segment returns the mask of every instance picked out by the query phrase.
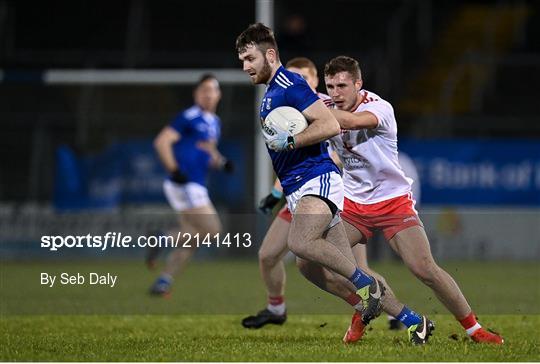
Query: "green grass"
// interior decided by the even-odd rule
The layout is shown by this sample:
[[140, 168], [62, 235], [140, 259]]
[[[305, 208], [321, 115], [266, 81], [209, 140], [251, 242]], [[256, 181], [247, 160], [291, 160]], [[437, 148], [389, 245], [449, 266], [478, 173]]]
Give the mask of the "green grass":
[[[456, 279], [485, 326], [495, 329], [505, 336], [506, 344], [502, 347], [475, 344], [466, 338], [461, 328], [432, 295], [431, 291], [419, 283], [399, 264], [380, 264], [372, 266], [387, 278], [400, 298], [415, 310], [428, 314], [436, 323], [437, 328], [431, 342], [423, 347], [412, 347], [407, 341], [405, 332], [387, 331], [384, 317], [376, 320], [361, 342], [348, 347], [340, 342], [349, 321], [351, 309], [343, 302], [313, 287], [299, 275], [293, 265], [288, 265], [287, 302], [290, 315], [288, 322], [282, 327], [268, 327], [261, 330], [245, 330], [239, 325], [243, 315], [255, 312], [264, 305], [265, 298], [256, 263], [251, 261], [194, 262], [177, 282], [171, 299], [151, 299], [145, 292], [154, 277], [137, 262], [87, 262], [3, 263], [0, 268], [0, 360], [5, 361], [538, 361], [540, 357], [540, 292], [538, 286], [540, 269], [536, 263], [451, 263], [443, 265]], [[44, 287], [39, 284], [39, 273], [85, 272], [117, 273], [119, 282], [115, 288], [81, 286]]]
[[[239, 325], [240, 315], [185, 315], [153, 316], [127, 315], [101, 316], [41, 316], [4, 318], [2, 324], [0, 360], [5, 361], [249, 361], [535, 361], [540, 357], [539, 342], [537, 332], [540, 321], [539, 316], [486, 316], [484, 320], [495, 324], [507, 336], [507, 343], [502, 347], [479, 345], [468, 340], [450, 317], [445, 315], [432, 316], [438, 327], [430, 343], [423, 347], [412, 347], [407, 341], [405, 332], [392, 332], [386, 329], [384, 319], [378, 319], [362, 341], [356, 344], [347, 346], [340, 341], [350, 318], [345, 315], [293, 315], [283, 327], [267, 327], [260, 330], [245, 330]], [[458, 334], [457, 341], [448, 337], [453, 334]]]

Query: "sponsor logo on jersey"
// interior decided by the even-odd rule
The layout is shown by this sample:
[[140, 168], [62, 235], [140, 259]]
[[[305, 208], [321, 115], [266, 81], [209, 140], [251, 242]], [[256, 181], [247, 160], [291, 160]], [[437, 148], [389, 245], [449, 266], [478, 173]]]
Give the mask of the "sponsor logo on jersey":
[[347, 169], [358, 169], [367, 168], [371, 167], [371, 165], [367, 159], [360, 158], [355, 156], [344, 156], [342, 159], [343, 163], [346, 165]]

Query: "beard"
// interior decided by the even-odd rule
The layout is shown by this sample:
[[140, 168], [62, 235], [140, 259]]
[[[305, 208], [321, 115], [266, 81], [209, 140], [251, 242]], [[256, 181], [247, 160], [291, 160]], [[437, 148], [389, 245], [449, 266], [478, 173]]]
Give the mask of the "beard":
[[272, 71], [271, 67], [269, 63], [265, 57], [263, 66], [256, 79], [254, 82], [256, 84], [260, 84], [267, 83], [270, 79], [270, 78]]

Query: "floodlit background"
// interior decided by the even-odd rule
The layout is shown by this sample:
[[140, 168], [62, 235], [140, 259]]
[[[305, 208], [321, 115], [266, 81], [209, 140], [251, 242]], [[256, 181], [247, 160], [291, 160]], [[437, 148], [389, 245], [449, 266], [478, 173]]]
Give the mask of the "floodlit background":
[[[82, 264], [113, 266], [119, 260], [131, 266], [133, 290], [126, 297], [150, 283], [154, 275], [144, 272], [141, 249], [100, 252], [90, 248], [50, 253], [38, 245], [41, 235], [102, 234], [110, 230], [143, 235], [173, 226], [175, 218], [162, 193], [163, 171], [152, 148], [152, 138], [181, 110], [190, 106], [193, 83], [201, 73], [211, 69], [222, 80], [223, 97], [218, 112], [223, 122], [222, 152], [238, 166], [233, 176], [212, 173], [209, 191], [228, 231], [251, 231], [254, 238], [251, 248], [203, 248], [195, 258], [205, 264], [237, 264], [238, 271], [257, 288], [238, 311], [256, 309], [265, 300], [262, 285], [257, 276], [256, 253], [270, 219], [257, 214], [255, 208], [259, 198], [268, 193], [272, 175], [257, 132], [257, 91], [243, 74], [234, 47], [235, 37], [259, 15], [273, 23], [283, 63], [295, 56], [307, 56], [317, 64], [320, 76], [326, 60], [343, 53], [360, 60], [365, 87], [393, 103], [399, 127], [400, 150], [408, 155], [416, 167], [419, 208], [436, 258], [458, 270], [472, 267], [481, 273], [483, 263], [494, 272], [503, 262], [533, 281], [540, 277], [540, 128], [539, 116], [540, 50], [540, 4], [533, 1], [453, 1], [405, 0], [363, 1], [359, 0], [315, 1], [70, 1], [45, 2], [0, 0], [0, 251], [5, 282], [25, 272], [39, 272], [41, 265]], [[37, 307], [20, 305], [26, 298], [16, 292], [31, 292], [41, 288], [33, 276], [4, 292], [7, 298], [3, 312], [32, 312]], [[399, 265], [380, 237], [368, 246], [370, 262], [385, 262], [382, 268]], [[526, 303], [523, 310], [538, 313], [538, 305]], [[540, 292], [533, 288], [531, 299], [538, 298]], [[325, 92], [322, 76], [319, 91]], [[395, 286], [400, 287], [398, 271]]]

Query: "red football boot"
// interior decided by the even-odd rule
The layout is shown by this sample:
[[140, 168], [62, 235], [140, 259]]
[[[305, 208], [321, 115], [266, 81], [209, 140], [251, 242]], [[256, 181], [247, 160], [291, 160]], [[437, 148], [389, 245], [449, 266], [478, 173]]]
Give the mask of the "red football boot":
[[471, 339], [476, 342], [479, 343], [487, 343], [500, 345], [504, 343], [504, 340], [502, 336], [501, 336], [497, 333], [490, 331], [486, 330], [483, 328], [479, 328], [471, 335]]
[[366, 326], [363, 323], [361, 314], [356, 310], [352, 317], [352, 321], [343, 338], [343, 343], [353, 343], [359, 341], [362, 337], [364, 335]]

